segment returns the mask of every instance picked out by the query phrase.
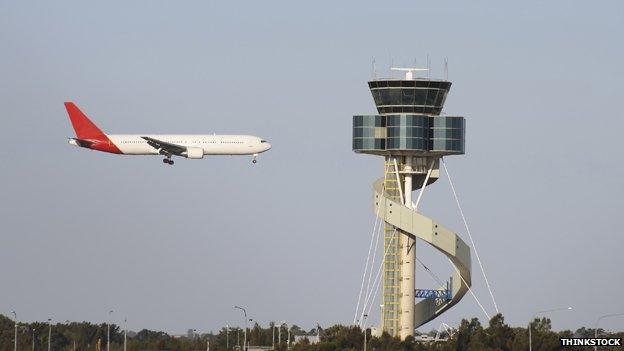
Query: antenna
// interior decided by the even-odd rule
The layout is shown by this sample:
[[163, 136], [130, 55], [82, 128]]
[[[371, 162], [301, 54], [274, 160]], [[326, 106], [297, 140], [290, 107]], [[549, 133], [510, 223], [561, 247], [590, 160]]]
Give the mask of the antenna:
[[427, 63], [426, 61], [427, 67], [427, 78], [430, 79], [430, 60], [428, 52], [427, 54]]
[[445, 58], [444, 61], [444, 79], [448, 81], [448, 58]]
[[373, 80], [377, 78], [376, 63], [376, 61], [374, 57], [372, 59], [372, 78]]
[[390, 67], [391, 71], [400, 71], [405, 72], [405, 79], [407, 80], [411, 80], [415, 78], [413, 78], [413, 74], [414, 72], [425, 71], [429, 71], [429, 69], [427, 68], [418, 68], [400, 67]]

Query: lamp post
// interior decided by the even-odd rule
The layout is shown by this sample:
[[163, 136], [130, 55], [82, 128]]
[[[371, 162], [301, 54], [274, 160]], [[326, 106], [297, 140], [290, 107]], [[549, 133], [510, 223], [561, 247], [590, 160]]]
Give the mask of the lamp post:
[[236, 306], [234, 306], [234, 308], [239, 309], [244, 313], [245, 321], [244, 341], [243, 346], [243, 350], [247, 351], [247, 341], [246, 336], [248, 324], [248, 320], [246, 310], [244, 307]]
[[226, 350], [229, 349], [229, 324], [226, 324]]
[[115, 311], [111, 310], [110, 310], [108, 314], [109, 318], [108, 317], [107, 330], [107, 351], [110, 351], [110, 326], [111, 314]]
[[364, 337], [364, 351], [366, 351], [367, 345], [367, 332], [366, 321], [368, 316], [369, 315], [365, 314], [363, 316]]
[[[251, 318], [249, 318], [249, 322], [254, 322], [255, 323], [253, 319]], [[250, 332], [251, 334], [251, 330], [250, 328]], [[251, 336], [250, 334], [250, 338], [251, 340]], [[251, 341], [247, 342], [250, 343], [250, 342]]]
[[18, 323], [17, 316], [15, 311], [11, 311], [11, 312], [14, 316], [15, 325], [14, 340], [14, 351], [17, 351], [17, 341]]
[[51, 320], [53, 320], [49, 318], [48, 321], [49, 326], [48, 341], [48, 351], [52, 350], [51, 349]]
[[531, 333], [532, 327], [532, 323], [533, 319], [537, 317], [537, 315], [546, 313], [555, 312], [559, 311], [572, 310], [572, 307], [569, 306], [565, 308], [561, 308], [546, 310], [537, 312], [532, 316], [528, 326], [529, 342], [529, 351], [532, 351], [532, 331]]
[[[616, 313], [614, 314], [608, 314], [601, 316], [596, 320], [595, 325], [595, 338], [598, 338], [598, 325], [601, 320], [607, 318], [619, 316], [624, 316], [624, 313]], [[597, 350], [597, 346], [594, 346], [594, 350]]]
[[124, 318], [124, 346], [123, 350], [126, 351], [127, 343], [127, 318]]
[[198, 339], [199, 339], [197, 331], [197, 329], [192, 329], [192, 344], [196, 344]]
[[35, 349], [35, 333], [36, 329], [33, 328], [32, 331], [32, 351], [36, 350]]

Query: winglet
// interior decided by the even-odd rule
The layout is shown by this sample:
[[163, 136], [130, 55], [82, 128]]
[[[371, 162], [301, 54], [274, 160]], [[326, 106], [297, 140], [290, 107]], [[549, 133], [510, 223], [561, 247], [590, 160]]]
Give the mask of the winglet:
[[74, 130], [77, 138], [82, 139], [98, 139], [105, 135], [73, 102], [65, 102], [64, 104], [67, 111]]

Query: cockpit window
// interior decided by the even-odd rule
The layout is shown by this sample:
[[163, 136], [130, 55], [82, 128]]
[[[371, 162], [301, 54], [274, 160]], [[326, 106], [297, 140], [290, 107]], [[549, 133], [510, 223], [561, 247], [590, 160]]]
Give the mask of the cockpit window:
[[265, 140], [261, 140], [261, 143], [267, 143], [267, 141]]

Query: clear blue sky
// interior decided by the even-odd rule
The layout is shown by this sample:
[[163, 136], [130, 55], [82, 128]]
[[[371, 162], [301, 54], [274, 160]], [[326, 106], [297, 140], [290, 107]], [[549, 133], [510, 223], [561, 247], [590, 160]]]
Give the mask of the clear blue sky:
[[[0, 1], [0, 130], [2, 170], [0, 174], [1, 267], [0, 314], [16, 309], [21, 320], [105, 320], [111, 308], [117, 323], [127, 317], [130, 329], [150, 328], [178, 332], [191, 328], [209, 330], [242, 322], [233, 304], [247, 305], [251, 317], [262, 322], [285, 320], [310, 328], [315, 324], [349, 323], [352, 318], [374, 215], [370, 203], [372, 182], [382, 174], [382, 159], [351, 153], [351, 115], [376, 112], [366, 85], [374, 56], [382, 73], [390, 64], [423, 64], [429, 52], [435, 76], [441, 76], [443, 58], [449, 58], [452, 87], [445, 111], [467, 117], [467, 154], [447, 159], [501, 310], [512, 325], [525, 324], [534, 311], [572, 304], [576, 310], [552, 315], [557, 329], [592, 325], [599, 315], [624, 311], [622, 211], [624, 169], [621, 157], [623, 52], [624, 6], [621, 1], [477, 2], [248, 2], [46, 2]], [[248, 158], [210, 158], [199, 161], [179, 160], [174, 167], [166, 167], [155, 157], [121, 157], [72, 148], [65, 139], [73, 134], [62, 103], [72, 99], [104, 130], [111, 133], [249, 133], [269, 139], [274, 147], [254, 167]], [[463, 233], [461, 222], [445, 178], [426, 193], [422, 212]], [[469, 295], [456, 307], [423, 329], [435, 328], [442, 321], [455, 326], [462, 317], [484, 317]], [[451, 274], [447, 261], [421, 244], [418, 253], [442, 278]], [[474, 262], [475, 291], [489, 310], [493, 308]], [[420, 287], [434, 287], [434, 281], [419, 268], [417, 282]], [[603, 327], [623, 329], [624, 320], [603, 320]]]

